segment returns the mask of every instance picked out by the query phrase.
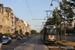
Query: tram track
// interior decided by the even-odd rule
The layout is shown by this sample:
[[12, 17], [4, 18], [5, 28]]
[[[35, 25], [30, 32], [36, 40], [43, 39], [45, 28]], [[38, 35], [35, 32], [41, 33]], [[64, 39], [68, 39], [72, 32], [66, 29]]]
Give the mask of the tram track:
[[[20, 46], [16, 47], [14, 50], [25, 50], [25, 49], [28, 50], [29, 48], [28, 48], [29, 45], [32, 50], [36, 50], [36, 46], [37, 46], [37, 37], [34, 37], [31, 39], [22, 44]], [[33, 44], [33, 43], [35, 43]], [[33, 47], [32, 46], [33, 46]], [[31, 47], [32, 47], [32, 48]]]
[[33, 39], [29, 39], [29, 40], [20, 45], [13, 50], [23, 50], [24, 46], [27, 46], [25, 45], [29, 44], [29, 42]]
[[36, 41], [35, 45], [34, 50], [36, 50], [37, 45], [37, 41], [38, 39], [36, 37]]

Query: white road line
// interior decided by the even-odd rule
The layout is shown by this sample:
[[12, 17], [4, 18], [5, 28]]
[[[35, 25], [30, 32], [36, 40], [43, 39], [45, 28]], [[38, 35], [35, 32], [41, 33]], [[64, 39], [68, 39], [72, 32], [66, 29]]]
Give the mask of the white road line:
[[20, 45], [13, 50], [15, 50], [20, 46], [30, 41], [31, 39], [27, 41]]
[[34, 50], [36, 50], [37, 43], [37, 39], [36, 37], [36, 41]]

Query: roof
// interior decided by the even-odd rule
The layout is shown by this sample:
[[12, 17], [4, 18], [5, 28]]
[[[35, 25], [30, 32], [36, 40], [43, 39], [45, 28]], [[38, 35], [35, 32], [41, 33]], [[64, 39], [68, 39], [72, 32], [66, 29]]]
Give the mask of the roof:
[[13, 10], [9, 7], [3, 7], [7, 10], [5, 11], [11, 12]]

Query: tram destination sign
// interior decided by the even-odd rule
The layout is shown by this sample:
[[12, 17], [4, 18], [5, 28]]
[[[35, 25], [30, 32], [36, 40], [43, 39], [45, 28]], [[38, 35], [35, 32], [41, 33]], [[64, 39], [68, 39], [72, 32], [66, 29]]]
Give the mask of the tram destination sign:
[[55, 28], [55, 26], [53, 25], [48, 25], [47, 28]]

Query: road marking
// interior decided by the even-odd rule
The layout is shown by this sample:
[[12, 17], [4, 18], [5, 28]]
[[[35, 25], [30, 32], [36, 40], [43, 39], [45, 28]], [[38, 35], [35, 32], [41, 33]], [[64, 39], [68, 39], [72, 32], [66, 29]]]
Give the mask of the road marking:
[[37, 39], [36, 37], [36, 41], [34, 50], [36, 50], [37, 43]]
[[29, 43], [20, 50], [24, 50], [25, 47], [27, 47], [27, 46], [31, 41], [32, 43], [33, 38]]
[[18, 49], [18, 47], [30, 41], [31, 39], [27, 41], [15, 48], [14, 50]]

